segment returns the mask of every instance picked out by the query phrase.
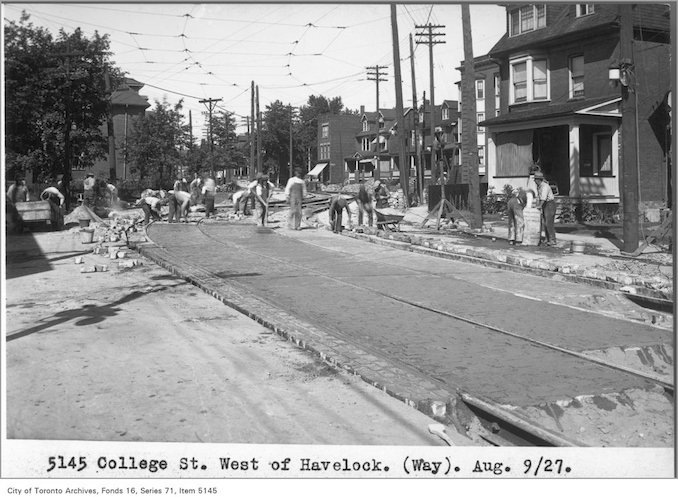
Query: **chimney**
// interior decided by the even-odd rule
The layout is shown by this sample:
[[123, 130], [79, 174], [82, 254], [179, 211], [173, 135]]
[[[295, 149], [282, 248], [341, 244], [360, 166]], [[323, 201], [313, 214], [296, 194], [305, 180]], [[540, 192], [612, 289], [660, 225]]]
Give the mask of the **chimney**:
[[362, 116], [365, 112], [365, 106], [363, 105], [360, 106], [360, 112]]

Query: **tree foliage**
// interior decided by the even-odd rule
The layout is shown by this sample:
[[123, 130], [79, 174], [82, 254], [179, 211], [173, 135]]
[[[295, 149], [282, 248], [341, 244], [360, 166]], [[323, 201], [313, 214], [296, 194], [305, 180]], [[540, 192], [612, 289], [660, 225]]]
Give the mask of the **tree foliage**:
[[[77, 162], [80, 167], [90, 167], [96, 159], [105, 157], [108, 143], [100, 130], [108, 111], [108, 97], [105, 77], [108, 72], [114, 88], [123, 76], [109, 61], [109, 36], [96, 33], [88, 39], [79, 28], [71, 33], [61, 30], [54, 36], [46, 29], [34, 26], [24, 12], [18, 22], [10, 21], [5, 25], [5, 114], [6, 172], [9, 177], [21, 174], [32, 174], [34, 181], [48, 181], [71, 171], [65, 165]], [[66, 162], [66, 138], [69, 134], [70, 153]]]
[[139, 179], [153, 179], [153, 184], [160, 185], [171, 184], [176, 174], [182, 170], [186, 164], [186, 160], [190, 137], [188, 128], [184, 123], [184, 117], [181, 112], [183, 100], [172, 107], [167, 101], [155, 101], [155, 107], [142, 118], [137, 121], [128, 138], [128, 157], [131, 162], [130, 172]]

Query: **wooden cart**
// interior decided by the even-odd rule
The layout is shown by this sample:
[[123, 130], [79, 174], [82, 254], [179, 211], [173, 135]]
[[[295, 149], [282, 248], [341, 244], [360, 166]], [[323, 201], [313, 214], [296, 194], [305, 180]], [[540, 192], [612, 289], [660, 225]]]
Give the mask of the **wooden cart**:
[[17, 212], [24, 224], [36, 224], [43, 223], [48, 226], [53, 230], [60, 230], [63, 226], [63, 214], [59, 206], [48, 200], [40, 200], [42, 201], [19, 202], [15, 204]]

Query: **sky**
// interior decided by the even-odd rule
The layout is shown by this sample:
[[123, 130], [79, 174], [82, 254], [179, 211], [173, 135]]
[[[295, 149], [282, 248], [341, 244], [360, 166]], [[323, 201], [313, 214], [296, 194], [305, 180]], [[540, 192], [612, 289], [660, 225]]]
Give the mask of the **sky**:
[[[304, 105], [310, 95], [322, 95], [328, 98], [341, 97], [346, 108], [358, 110], [362, 104], [368, 112], [376, 108], [376, 82], [369, 80], [367, 67], [381, 65], [387, 81], [379, 83], [379, 106], [387, 109], [396, 107], [390, 5], [386, 3], [255, 3], [204, 2], [200, 3], [127, 3], [3, 2], [3, 23], [18, 20], [22, 11], [26, 11], [34, 24], [46, 28], [55, 35], [62, 28], [69, 33], [78, 27], [89, 37], [96, 31], [110, 36], [113, 62], [128, 75], [145, 84], [140, 93], [148, 97], [150, 103], [165, 99], [173, 105], [182, 99], [185, 116], [191, 111], [194, 128], [203, 130], [206, 108], [200, 99], [221, 99], [216, 108], [235, 113], [240, 132], [246, 131], [246, 116], [250, 115], [251, 81], [259, 87], [260, 111], [275, 100], [297, 107]], [[443, 99], [458, 100], [459, 67], [464, 56], [460, 4], [411, 2], [397, 5], [397, 14], [404, 106], [412, 105], [412, 81], [409, 38], [424, 40], [416, 26], [430, 24], [441, 26], [433, 31], [444, 35], [434, 38], [445, 42], [433, 46], [435, 104], [440, 104]], [[484, 55], [501, 37], [505, 30], [505, 8], [487, 3], [470, 6], [474, 56]], [[414, 43], [414, 52], [417, 98], [420, 104], [424, 90], [430, 97], [428, 45]]]

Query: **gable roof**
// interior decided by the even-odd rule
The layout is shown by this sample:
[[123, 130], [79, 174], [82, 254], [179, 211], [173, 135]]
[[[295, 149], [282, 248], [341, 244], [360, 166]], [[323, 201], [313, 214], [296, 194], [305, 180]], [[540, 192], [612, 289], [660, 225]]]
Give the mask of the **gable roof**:
[[[589, 15], [576, 17], [576, 4], [560, 4], [546, 3], [548, 26], [515, 36], [510, 36], [507, 32], [487, 54], [492, 57], [496, 57], [502, 54], [537, 45], [544, 47], [554, 44], [559, 44], [569, 38], [581, 38], [584, 34], [597, 35], [607, 30], [618, 32], [619, 28], [618, 4], [595, 4], [595, 12]], [[637, 34], [645, 39], [661, 34], [668, 36], [670, 32], [670, 18], [671, 6], [664, 4], [646, 4], [640, 3], [633, 6], [634, 27]], [[507, 14], [518, 6], [514, 4], [507, 6]]]

